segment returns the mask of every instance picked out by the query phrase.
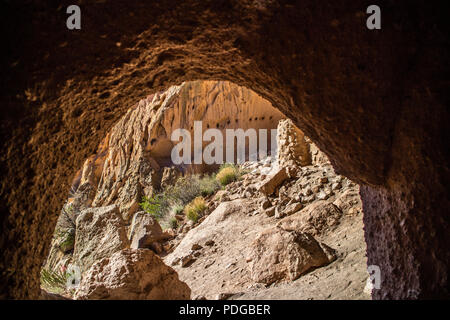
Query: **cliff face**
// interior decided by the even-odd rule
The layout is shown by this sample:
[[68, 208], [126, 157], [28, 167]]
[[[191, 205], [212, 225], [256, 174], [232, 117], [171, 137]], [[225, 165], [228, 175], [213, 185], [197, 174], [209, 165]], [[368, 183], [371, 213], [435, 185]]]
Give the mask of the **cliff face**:
[[[106, 136], [100, 145], [96, 154], [88, 158], [73, 181], [71, 202], [82, 194], [85, 206], [99, 207], [117, 203], [124, 219], [128, 221], [139, 207], [139, 203], [144, 195], [148, 195], [160, 187], [162, 174], [174, 165], [171, 160], [171, 152], [176, 142], [171, 141], [172, 132], [177, 129], [187, 129], [194, 138], [194, 121], [202, 121], [202, 133], [211, 128], [220, 129], [224, 138], [224, 148], [226, 148], [225, 129], [276, 129], [280, 119], [284, 118], [283, 114], [274, 108], [269, 102], [250, 90], [228, 82], [206, 81], [194, 81], [171, 87], [165, 91], [148, 96], [128, 111]], [[202, 164], [198, 165], [180, 165], [178, 170], [201, 172], [208, 170], [209, 165]], [[267, 137], [269, 151], [272, 142], [268, 133]], [[203, 141], [203, 147], [211, 142]], [[194, 149], [194, 140], [191, 145]], [[90, 190], [87, 195], [85, 190]]]
[[[191, 176], [174, 183], [182, 173], [178, 167], [164, 167], [160, 150], [154, 140], [165, 140], [170, 143], [170, 133], [179, 126], [188, 130], [195, 119], [214, 119], [213, 114], [230, 115], [220, 110], [224, 97], [235, 102], [237, 123], [241, 122], [249, 129], [262, 116], [274, 122], [278, 114], [273, 112], [270, 105], [249, 90], [237, 87], [239, 93], [229, 96], [233, 85], [212, 82], [183, 84], [149, 97], [130, 110], [113, 128], [99, 147], [99, 152], [86, 161], [75, 182], [70, 200], [64, 205], [53, 240], [50, 254], [43, 269], [46, 273], [66, 275], [66, 270], [79, 269], [80, 283], [73, 291], [43, 282], [42, 289], [76, 299], [221, 299], [246, 297], [251, 299], [273, 297], [277, 299], [340, 298], [370, 299], [363, 286], [367, 277], [365, 251], [361, 224], [362, 212], [358, 185], [335, 173], [329, 161], [289, 119], [281, 119], [276, 126], [276, 153], [219, 170], [216, 177], [204, 176], [202, 182], [216, 183], [216, 187], [194, 191], [193, 185], [200, 183], [200, 178]], [[160, 183], [166, 186], [176, 186], [182, 195], [191, 194], [189, 201], [171, 197], [170, 188], [160, 195], [173, 202], [161, 216], [154, 210], [138, 211], [140, 198], [159, 188]], [[194, 199], [203, 201], [204, 206], [193, 219], [185, 212]], [[262, 114], [255, 111], [252, 121], [239, 118], [240, 113], [248, 114], [254, 106], [268, 109]], [[190, 103], [195, 107], [195, 101], [204, 110], [203, 114], [188, 117]], [[235, 173], [234, 178], [225, 183], [218, 177], [228, 169]], [[232, 126], [227, 122], [217, 126], [222, 130]], [[262, 119], [263, 128], [275, 126]], [[243, 100], [229, 99], [247, 93]], [[203, 104], [213, 92], [212, 102]]]

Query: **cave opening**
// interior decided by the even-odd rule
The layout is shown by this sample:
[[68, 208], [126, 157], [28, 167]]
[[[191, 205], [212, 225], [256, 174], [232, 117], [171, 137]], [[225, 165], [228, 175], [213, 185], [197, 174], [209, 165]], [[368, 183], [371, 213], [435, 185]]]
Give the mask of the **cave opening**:
[[[150, 297], [164, 299], [180, 297], [196, 299], [370, 299], [371, 288], [367, 288], [366, 251], [362, 226], [362, 208], [358, 185], [335, 172], [327, 156], [287, 117], [266, 100], [251, 90], [226, 81], [190, 81], [169, 88], [140, 100], [106, 134], [95, 153], [85, 160], [82, 168], [77, 171], [55, 227], [49, 254], [41, 268], [41, 287], [44, 296], [83, 299], [146, 299]], [[162, 276], [159, 281], [168, 287], [157, 295], [145, 275], [147, 271], [156, 273], [163, 267], [172, 268], [187, 289]], [[135, 274], [121, 274], [111, 266], [132, 255], [140, 256], [120, 270], [135, 269], [150, 253], [159, 256], [161, 266], [141, 269]], [[183, 163], [174, 158], [181, 146]], [[177, 139], [184, 134], [189, 137], [188, 142]], [[119, 284], [114, 277], [127, 280]], [[216, 161], [207, 161], [208, 153]]]

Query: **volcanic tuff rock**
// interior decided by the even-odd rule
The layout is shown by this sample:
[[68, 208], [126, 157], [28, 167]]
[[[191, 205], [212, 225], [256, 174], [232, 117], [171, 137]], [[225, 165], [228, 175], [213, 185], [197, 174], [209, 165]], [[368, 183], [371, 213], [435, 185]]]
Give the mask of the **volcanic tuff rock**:
[[287, 279], [293, 281], [312, 268], [316, 267], [320, 267], [332, 261], [333, 255], [330, 260], [317, 241], [310, 234], [293, 231], [287, 231], [277, 227], [262, 231], [252, 244], [247, 259], [249, 266], [252, 279], [256, 282], [268, 285], [281, 280]]
[[157, 221], [151, 215], [143, 211], [141, 211], [136, 213], [133, 217], [130, 229], [129, 240], [130, 238], [131, 243], [130, 247], [134, 249], [143, 248], [150, 248], [153, 243], [160, 240], [164, 238], [164, 236], [161, 227]]
[[293, 166], [305, 166], [311, 164], [311, 154], [309, 148], [309, 143], [305, 139], [304, 133], [293, 124], [292, 120], [288, 119], [283, 119], [278, 123], [277, 132], [277, 159], [280, 167]]
[[[338, 299], [349, 297], [360, 299], [370, 298], [363, 291], [367, 276], [362, 225], [361, 204], [357, 200], [358, 186], [349, 180], [335, 174], [329, 162], [299, 167], [293, 170], [292, 166], [281, 168], [283, 172], [296, 172], [291, 176], [285, 175], [271, 189], [270, 193], [247, 192], [271, 180], [280, 169], [277, 158], [268, 157], [257, 162], [249, 161], [242, 164], [240, 168], [246, 172], [241, 179], [233, 182], [207, 200], [207, 206], [212, 209], [204, 218], [191, 226], [187, 232], [180, 228], [176, 237], [170, 243], [173, 251], [163, 258], [165, 262], [173, 267], [192, 290], [193, 295], [214, 299], [224, 295], [229, 299], [244, 297], [264, 299], [306, 299], [312, 297], [326, 298], [332, 296]], [[326, 190], [332, 190], [326, 200], [320, 200], [319, 195]], [[275, 211], [290, 216], [278, 220]], [[266, 284], [272, 284], [267, 289]]]
[[282, 167], [273, 173], [263, 181], [261, 183], [258, 190], [265, 195], [268, 196], [272, 195], [281, 184], [288, 178], [288, 174], [286, 168]]
[[292, 215], [281, 220], [281, 221], [276, 224], [283, 229], [289, 231], [305, 232], [315, 236], [315, 235], [322, 234], [334, 227], [338, 224], [342, 216], [342, 211], [333, 204], [323, 200], [318, 200], [308, 206], [302, 210]]
[[[94, 207], [106, 206], [114, 203], [118, 205], [124, 221], [129, 221], [138, 208], [143, 195], [148, 195], [162, 185], [166, 185], [178, 175], [176, 169], [168, 169], [173, 165], [171, 161], [171, 151], [176, 142], [171, 142], [171, 135], [174, 130], [180, 128], [188, 130], [193, 138], [193, 122], [202, 120], [202, 131], [212, 128], [220, 129], [225, 137], [224, 130], [233, 128], [276, 129], [278, 121], [285, 117], [267, 101], [248, 89], [224, 81], [194, 81], [171, 87], [165, 91], [154, 94], [142, 100], [125, 114], [122, 118], [110, 131], [99, 146], [96, 154], [87, 159], [74, 180], [73, 188], [75, 192], [87, 183], [93, 188], [90, 201]], [[179, 169], [202, 172], [207, 168], [203, 165], [185, 166]], [[268, 149], [277, 142], [269, 140]], [[203, 142], [204, 147], [210, 142]]]
[[[189, 96], [192, 90], [204, 90], [204, 86], [190, 83], [171, 88], [162, 94], [143, 100], [114, 127], [99, 148], [99, 153], [87, 160], [76, 180], [67, 204], [77, 222], [76, 244], [73, 261], [83, 267], [83, 293], [78, 296], [88, 299], [99, 297], [119, 297], [123, 292], [113, 293], [103, 288], [116, 285], [110, 283], [111, 279], [100, 273], [106, 270], [113, 272], [109, 258], [118, 251], [131, 245], [131, 249], [148, 248], [165, 257], [165, 261], [176, 268], [183, 280], [187, 280], [196, 292], [208, 297], [226, 294], [256, 283], [270, 284], [274, 282], [292, 281], [311, 269], [328, 264], [335, 259], [334, 250], [305, 233], [305, 231], [321, 237], [323, 229], [340, 224], [342, 213], [338, 207], [358, 205], [351, 193], [339, 200], [342, 191], [355, 187], [351, 182], [335, 174], [326, 157], [315, 151], [307, 138], [288, 120], [271, 123], [256, 116], [247, 122], [263, 121], [263, 128], [278, 127], [278, 154], [255, 162], [249, 161], [241, 165], [243, 176], [209, 199], [204, 216], [195, 223], [180, 216], [180, 227], [168, 237], [150, 214], [138, 211], [140, 198], [161, 187], [171, 185], [187, 169], [195, 171], [208, 169], [204, 167], [183, 168], [172, 166], [167, 158], [170, 152], [170, 131], [178, 127], [172, 123], [178, 120], [187, 130], [195, 117], [188, 116], [190, 110], [195, 111], [202, 100]], [[203, 94], [213, 100], [205, 107], [202, 119], [208, 119], [207, 115], [220, 100], [228, 84], [212, 83], [211, 90]], [[223, 273], [223, 268], [241, 276], [238, 284], [224, 284], [230, 280], [226, 271], [221, 283], [217, 281], [202, 288], [206, 281], [216, 281], [218, 271]], [[141, 292], [140, 284], [132, 275], [123, 285], [127, 291]], [[299, 216], [299, 212], [311, 212], [284, 227], [285, 218], [275, 227], [277, 220], [287, 215]], [[78, 209], [101, 204], [104, 200], [118, 205], [85, 210], [80, 213]], [[186, 275], [185, 271], [200, 268], [208, 269], [204, 276]], [[105, 217], [110, 215], [111, 222], [91, 217], [94, 211]], [[226, 121], [220, 129], [233, 127], [231, 121]], [[101, 242], [109, 236], [113, 240], [108, 246]], [[327, 199], [324, 210], [320, 205], [320, 199]], [[128, 238], [121, 242], [125, 230], [129, 231]], [[212, 99], [208, 95], [217, 91], [217, 97]], [[176, 238], [168, 243], [163, 243], [170, 238]], [[229, 93], [227, 100], [236, 95]], [[226, 261], [221, 257], [226, 251]], [[97, 292], [91, 295], [85, 290]], [[336, 206], [329, 201], [338, 201]], [[272, 122], [276, 117], [268, 116]], [[193, 108], [186, 101], [192, 101]], [[131, 224], [127, 230], [124, 224]]]
[[182, 172], [176, 167], [175, 166], [171, 167], [164, 167], [161, 179], [161, 188], [163, 189], [175, 183], [178, 178], [182, 176]]
[[76, 219], [76, 227], [75, 246], [73, 256], [73, 263], [80, 268], [82, 273], [88, 269], [93, 264], [97, 261], [110, 256], [116, 252], [129, 247], [129, 243], [124, 223], [119, 213], [119, 209], [115, 204], [107, 207], [92, 208], [82, 211]]
[[145, 299], [190, 299], [191, 292], [188, 286], [183, 282], [179, 280], [176, 272], [170, 267], [165, 265], [159, 257], [154, 254], [151, 250], [145, 249], [126, 249], [115, 253], [97, 262], [91, 267], [83, 278], [75, 294], [75, 299], [85, 300], [100, 299], [142, 300]]

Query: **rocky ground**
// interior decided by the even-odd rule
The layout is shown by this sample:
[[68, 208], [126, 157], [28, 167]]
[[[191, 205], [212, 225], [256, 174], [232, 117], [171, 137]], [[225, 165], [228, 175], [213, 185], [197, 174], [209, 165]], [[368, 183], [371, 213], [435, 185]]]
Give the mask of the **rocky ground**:
[[[200, 224], [172, 240], [175, 249], [162, 259], [177, 271], [181, 280], [187, 283], [191, 289], [193, 298], [222, 299], [369, 299], [370, 295], [364, 291], [367, 279], [365, 249], [363, 234], [362, 215], [357, 186], [348, 180], [335, 175], [330, 165], [301, 167], [300, 179], [292, 178], [281, 183], [279, 196], [267, 197], [256, 191], [265, 172], [270, 176], [277, 164], [269, 160], [265, 162], [249, 163], [243, 166], [253, 170], [239, 181], [229, 185], [211, 200], [210, 206], [217, 206]], [[284, 276], [276, 276], [276, 281], [268, 284], [255, 281], [261, 270], [252, 270], [249, 258], [255, 250], [254, 242], [263, 231], [269, 230], [275, 226], [281, 226], [288, 230], [307, 230], [319, 241], [333, 249], [336, 260], [327, 265], [307, 271], [298, 278], [292, 281]], [[301, 196], [305, 207], [297, 212], [289, 212], [293, 194]], [[308, 195], [309, 191], [297, 193], [299, 188], [304, 184], [318, 192]], [[279, 243], [275, 243], [264, 249], [281, 250], [285, 249]], [[269, 269], [270, 258], [262, 262]], [[267, 207], [267, 200], [275, 206]]]
[[[244, 98], [249, 113], [263, 103], [254, 94], [245, 100], [247, 93], [225, 85], [210, 83], [206, 85], [183, 85], [142, 101], [114, 127], [99, 147], [98, 152], [87, 160], [76, 176], [73, 187], [59, 217], [49, 255], [42, 269], [41, 278], [44, 298], [101, 299], [370, 299], [369, 290], [364, 291], [367, 278], [361, 202], [358, 185], [336, 173], [326, 156], [288, 119], [278, 119], [278, 114], [270, 115], [269, 105], [266, 113], [247, 119], [248, 113], [232, 115], [230, 104], [239, 111], [239, 97]], [[186, 210], [188, 203], [203, 192], [194, 194], [176, 211], [180, 198], [193, 191], [188, 183], [178, 190], [176, 203], [170, 203], [164, 216], [157, 216], [154, 196], [178, 183], [180, 178], [192, 177], [191, 171], [173, 166], [164, 166], [164, 160], [171, 148], [162, 148], [174, 127], [173, 119], [183, 119], [184, 127], [189, 128], [198, 115], [188, 118], [187, 113], [200, 103], [193, 92], [208, 90], [204, 111], [213, 121], [215, 112], [227, 116], [215, 125], [223, 129], [230, 125], [229, 117], [236, 116], [235, 123], [245, 123], [250, 129], [256, 120], [261, 129], [277, 128], [276, 145], [277, 153], [257, 161], [248, 161], [232, 168], [233, 179], [224, 183], [217, 177], [208, 176], [208, 191], [203, 197], [204, 207], [196, 218], [189, 217]], [[213, 169], [198, 167], [204, 177]], [[148, 208], [141, 202], [147, 197]]]
[[[370, 299], [369, 293], [364, 291], [367, 278], [361, 204], [359, 197], [359, 187], [347, 179], [335, 174], [329, 163], [302, 166], [280, 167], [279, 161], [268, 157], [262, 161], [245, 163], [240, 167], [244, 173], [241, 178], [207, 198], [207, 211], [196, 223], [185, 219], [177, 229], [162, 230], [158, 223], [148, 214], [141, 212], [136, 213], [130, 228], [124, 224], [117, 206], [84, 209], [76, 219], [76, 235], [74, 248], [63, 256], [68, 260], [82, 266], [83, 278], [78, 290], [64, 296], [79, 299], [145, 299], [149, 298], [172, 299], [317, 299]], [[164, 283], [168, 291], [135, 293], [143, 288], [155, 282]], [[151, 263], [142, 263], [143, 259], [150, 259]], [[47, 299], [56, 298], [46, 294]]]

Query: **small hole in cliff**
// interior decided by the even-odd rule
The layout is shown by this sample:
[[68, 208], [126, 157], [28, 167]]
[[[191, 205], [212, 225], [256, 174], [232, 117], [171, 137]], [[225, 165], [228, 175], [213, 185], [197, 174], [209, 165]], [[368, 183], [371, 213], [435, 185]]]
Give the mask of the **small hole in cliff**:
[[105, 99], [109, 97], [110, 97], [110, 92], [108, 91], [104, 92], [98, 97], [101, 99]]
[[154, 145], [156, 143], [157, 139], [155, 138], [153, 138], [150, 143], [150, 145]]
[[75, 108], [72, 112], [71, 116], [75, 118], [78, 117], [82, 114], [82, 108]]

